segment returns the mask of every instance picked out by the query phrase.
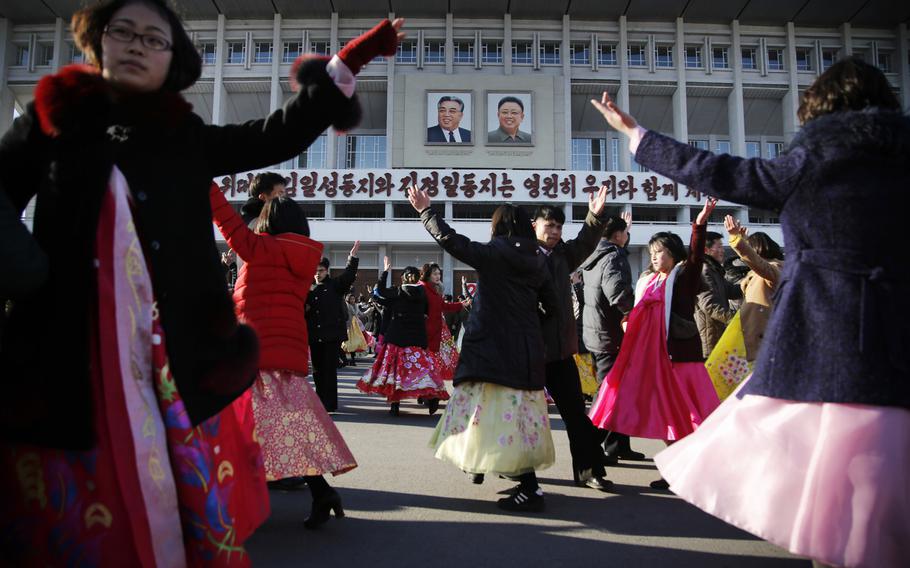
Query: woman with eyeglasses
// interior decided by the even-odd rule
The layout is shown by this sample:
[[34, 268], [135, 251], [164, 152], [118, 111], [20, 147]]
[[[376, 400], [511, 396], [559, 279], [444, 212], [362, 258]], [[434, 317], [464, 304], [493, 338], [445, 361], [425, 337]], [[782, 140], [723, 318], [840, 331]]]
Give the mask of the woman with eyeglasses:
[[268, 514], [260, 454], [250, 432], [240, 429], [230, 404], [250, 386], [259, 368], [256, 333], [237, 322], [221, 269], [212, 230], [209, 188], [214, 178], [278, 163], [299, 154], [329, 126], [348, 131], [360, 119], [354, 76], [374, 56], [395, 54], [402, 21], [384, 22], [351, 43], [330, 60], [311, 56], [294, 64], [292, 75], [298, 92], [270, 117], [240, 125], [206, 125], [179, 94], [201, 75], [201, 59], [177, 16], [164, 0], [108, 0], [75, 13], [72, 22], [74, 40], [91, 65], [66, 67], [39, 82], [33, 101], [0, 141], [0, 188], [19, 211], [37, 194], [33, 237], [49, 257], [48, 283], [11, 307], [0, 350], [0, 372], [5, 379], [0, 414], [0, 474], [2, 543], [0, 553], [5, 563], [22, 566], [78, 564], [127, 566], [248, 565], [242, 542]]

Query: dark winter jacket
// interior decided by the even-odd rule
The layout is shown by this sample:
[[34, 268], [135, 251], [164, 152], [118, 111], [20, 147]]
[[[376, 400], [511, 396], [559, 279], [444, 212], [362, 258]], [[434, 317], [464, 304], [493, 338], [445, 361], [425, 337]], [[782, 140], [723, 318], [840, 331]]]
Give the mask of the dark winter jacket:
[[614, 354], [619, 352], [624, 333], [621, 324], [622, 320], [631, 312], [634, 302], [634, 294], [631, 270], [628, 260], [628, 250], [603, 238], [595, 250], [582, 265], [584, 282], [583, 339], [587, 348], [592, 352]]
[[546, 256], [546, 264], [553, 282], [558, 301], [554, 316], [542, 321], [547, 363], [569, 358], [577, 352], [578, 340], [573, 308], [570, 276], [594, 250], [602, 237], [604, 222], [589, 211], [577, 237], [568, 241], [560, 241]]
[[783, 155], [773, 160], [747, 159], [702, 151], [649, 131], [638, 146], [636, 161], [693, 189], [738, 203], [779, 212], [788, 256], [776, 291], [775, 305], [753, 375], [741, 393], [765, 395], [788, 400], [854, 403], [910, 408], [910, 267], [902, 239], [895, 237], [895, 229], [905, 225], [910, 177], [910, 119], [898, 112], [872, 108], [861, 111], [832, 113], [807, 122]]
[[424, 287], [420, 284], [408, 284], [397, 287], [386, 287], [387, 272], [383, 272], [377, 285], [377, 294], [386, 301], [389, 322], [384, 335], [384, 342], [401, 347], [419, 347], [423, 349], [427, 349], [427, 339], [426, 324], [428, 305], [427, 295]]
[[431, 207], [421, 212], [421, 219], [425, 227], [441, 247], [455, 258], [471, 266], [478, 272], [479, 278], [470, 316], [466, 324], [459, 361], [453, 382], [456, 386], [465, 381], [489, 382], [517, 389], [542, 390], [545, 383], [545, 349], [537, 305], [542, 304], [546, 314], [553, 314], [557, 308], [557, 299], [543, 256], [539, 254], [537, 243], [531, 240], [500, 236], [483, 245], [454, 232]]
[[94, 68], [73, 65], [39, 81], [34, 100], [0, 141], [0, 188], [20, 211], [37, 192], [34, 238], [49, 257], [49, 279], [38, 293], [15, 304], [4, 331], [0, 364], [5, 388], [0, 410], [2, 437], [55, 447], [85, 449], [93, 445], [90, 373], [90, 338], [96, 294], [94, 267], [95, 240], [102, 200], [114, 165], [124, 174], [131, 192], [134, 222], [148, 262], [173, 374], [194, 425], [219, 412], [252, 383], [259, 363], [256, 336], [250, 328], [238, 325], [222, 271], [212, 229], [209, 190], [214, 177], [265, 167], [297, 155], [332, 124], [348, 129], [358, 114], [357, 102], [342, 95], [325, 70], [325, 60], [313, 60], [297, 69], [300, 92], [267, 118], [238, 125], [206, 125], [179, 95], [162, 92], [113, 99], [109, 85]]
[[316, 343], [342, 341], [347, 339], [347, 326], [350, 320], [344, 298], [351, 288], [356, 278], [359, 261], [357, 257], [349, 257], [344, 272], [336, 278], [328, 276], [320, 283], [313, 287], [307, 299], [306, 306], [306, 317], [310, 344]]
[[726, 281], [723, 267], [711, 256], [705, 255], [702, 269], [703, 289], [699, 294], [695, 314], [695, 319], [701, 339], [704, 358], [708, 357], [725, 331], [727, 324], [735, 317], [736, 311], [730, 304], [730, 299], [738, 299], [742, 297], [742, 289]]
[[[35, 291], [45, 282], [48, 272], [48, 262], [47, 257], [22, 222], [18, 213], [5, 193], [0, 190], [0, 299], [17, 299]], [[3, 317], [3, 306], [0, 302], [0, 318]]]

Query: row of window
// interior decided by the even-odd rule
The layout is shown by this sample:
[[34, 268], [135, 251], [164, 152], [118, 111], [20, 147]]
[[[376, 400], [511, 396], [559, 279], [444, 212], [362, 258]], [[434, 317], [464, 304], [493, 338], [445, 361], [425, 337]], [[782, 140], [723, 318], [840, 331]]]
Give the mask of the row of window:
[[[287, 41], [282, 44], [281, 63], [291, 63], [305, 51], [324, 55], [330, 55], [330, 41], [318, 40], [309, 42], [306, 51], [302, 41]], [[561, 61], [561, 41], [539, 41], [536, 55], [541, 65], [559, 65]], [[481, 40], [480, 45], [480, 61], [484, 64], [503, 64], [503, 40]], [[520, 65], [533, 65], [535, 53], [532, 41], [519, 40], [512, 43], [512, 63]], [[569, 60], [572, 65], [590, 65], [592, 61], [591, 42], [569, 42]], [[458, 40], [453, 43], [453, 61], [457, 64], [473, 64], [475, 60], [475, 42], [471, 40]], [[443, 40], [425, 40], [423, 62], [427, 64], [444, 63], [446, 46]], [[675, 68], [674, 47], [669, 44], [655, 44], [652, 56], [656, 68]], [[684, 67], [694, 69], [705, 69], [706, 61], [703, 45], [687, 45], [684, 50]], [[252, 64], [271, 64], [274, 56], [273, 42], [269, 41], [254, 41], [252, 47]], [[648, 44], [630, 43], [627, 49], [627, 59], [629, 67], [648, 67]], [[230, 64], [245, 64], [247, 60], [247, 41], [227, 41], [225, 63]], [[603, 66], [618, 66], [617, 44], [597, 42], [596, 56], [597, 64]], [[795, 66], [798, 71], [815, 71], [815, 48], [798, 47], [795, 51]], [[784, 48], [770, 47], [764, 53], [767, 69], [773, 71], [786, 71]], [[396, 61], [404, 64], [417, 63], [418, 57], [417, 41], [407, 40], [399, 45]], [[711, 68], [716, 69], [730, 69], [732, 65], [728, 46], [711, 47]], [[34, 66], [51, 66], [53, 59], [53, 43], [39, 42], [36, 46]], [[755, 47], [742, 47], [741, 52], [743, 70], [755, 70], [759, 69], [759, 49]], [[17, 44], [13, 66], [28, 67], [31, 53], [29, 43]], [[211, 65], [216, 63], [216, 43], [203, 41], [198, 48], [204, 64]], [[883, 72], [893, 72], [893, 53], [878, 49], [875, 63]], [[838, 59], [839, 49], [822, 47], [820, 55], [821, 71], [827, 69]], [[74, 44], [68, 44], [68, 62], [83, 63], [83, 57]], [[853, 54], [869, 61], [871, 53], [859, 51]]]
[[[387, 168], [386, 149], [386, 135], [349, 135], [344, 138], [346, 143], [338, 148], [337, 162], [340, 167], [356, 169]], [[296, 167], [303, 169], [320, 169], [327, 167], [327, 135], [322, 135], [296, 159]]]
[[[609, 160], [606, 152], [607, 146], [607, 140], [602, 138], [574, 138], [571, 140], [570, 157], [571, 169], [577, 171], [606, 171], [619, 169], [620, 145], [620, 140], [616, 138], [609, 138]], [[746, 141], [745, 157], [752, 158], [777, 158], [783, 151], [784, 146], [783, 142], [767, 142], [763, 154], [761, 141]], [[689, 144], [702, 150], [711, 150], [717, 153], [731, 153], [731, 143], [727, 140], [717, 140], [711, 149], [708, 139], [690, 139]], [[632, 161], [632, 171], [644, 172], [649, 170]]]

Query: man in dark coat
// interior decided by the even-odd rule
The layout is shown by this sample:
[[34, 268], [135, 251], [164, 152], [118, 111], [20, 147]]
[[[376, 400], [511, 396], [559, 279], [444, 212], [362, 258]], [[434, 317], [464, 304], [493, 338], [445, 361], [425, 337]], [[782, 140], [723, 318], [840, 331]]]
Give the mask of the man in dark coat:
[[720, 339], [729, 323], [735, 315], [736, 311], [730, 304], [730, 300], [741, 298], [742, 293], [739, 287], [726, 280], [723, 265], [724, 260], [723, 237], [718, 232], [706, 232], [704, 263], [702, 269], [704, 290], [699, 294], [695, 314], [695, 320], [701, 337], [703, 356], [707, 358]]
[[[584, 280], [583, 340], [595, 364], [597, 381], [602, 382], [612, 368], [618, 356], [624, 335], [623, 324], [634, 306], [634, 291], [627, 247], [632, 220], [631, 213], [625, 213], [618, 217], [611, 217], [607, 222], [600, 242], [595, 250], [582, 264]], [[634, 460], [644, 459], [644, 454], [631, 449], [629, 435], [611, 431], [606, 437], [604, 448], [608, 458]]]
[[347, 337], [348, 312], [344, 300], [356, 277], [359, 261], [357, 255], [361, 241], [355, 241], [350, 253], [344, 272], [335, 279], [328, 275], [329, 263], [327, 258], [322, 259], [315, 275], [315, 283], [307, 299], [306, 308], [306, 315], [310, 353], [313, 366], [313, 375], [316, 392], [328, 412], [337, 411], [337, 373], [339, 352], [341, 344]]
[[607, 492], [613, 484], [606, 477], [604, 466], [606, 459], [599, 445], [600, 435], [586, 414], [577, 367], [573, 355], [579, 350], [573, 306], [570, 275], [595, 248], [603, 231], [603, 223], [599, 216], [603, 210], [606, 192], [602, 190], [598, 195], [592, 196], [587, 217], [576, 239], [562, 241], [562, 229], [566, 216], [561, 208], [546, 205], [536, 208], [533, 225], [541, 252], [546, 258], [546, 267], [552, 277], [558, 300], [554, 316], [543, 321], [543, 327], [546, 355], [546, 386], [555, 403], [566, 426], [572, 457], [575, 483]]

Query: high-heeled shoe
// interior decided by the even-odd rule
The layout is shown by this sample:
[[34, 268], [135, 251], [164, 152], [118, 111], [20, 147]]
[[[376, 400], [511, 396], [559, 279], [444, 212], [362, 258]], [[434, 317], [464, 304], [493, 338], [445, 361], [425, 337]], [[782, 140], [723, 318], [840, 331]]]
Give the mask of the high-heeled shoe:
[[305, 528], [310, 529], [314, 529], [326, 523], [330, 516], [330, 512], [334, 512], [336, 518], [343, 518], [345, 515], [339, 494], [333, 490], [331, 492], [324, 495], [319, 498], [314, 498], [310, 515], [303, 523]]

